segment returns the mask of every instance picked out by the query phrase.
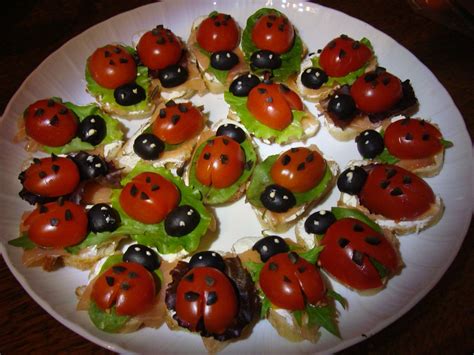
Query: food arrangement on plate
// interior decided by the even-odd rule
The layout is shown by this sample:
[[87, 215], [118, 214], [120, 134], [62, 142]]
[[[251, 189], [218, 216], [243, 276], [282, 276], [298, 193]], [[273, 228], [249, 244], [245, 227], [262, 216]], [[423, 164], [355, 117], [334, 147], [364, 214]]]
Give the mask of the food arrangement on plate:
[[[350, 307], [323, 274], [352, 290], [369, 296], [381, 290], [404, 269], [397, 237], [433, 226], [443, 217], [444, 203], [421, 176], [434, 176], [442, 170], [445, 149], [453, 144], [444, 139], [438, 127], [422, 119], [405, 116], [416, 112], [419, 103], [409, 80], [403, 81], [383, 68], [370, 41], [363, 37], [359, 42], [344, 34], [327, 43], [317, 56], [305, 45], [297, 27], [280, 10], [263, 8], [250, 15], [242, 31], [233, 16], [215, 11], [194, 21], [187, 43], [161, 24], [141, 35], [136, 47], [112, 43], [94, 50], [85, 64], [86, 89], [98, 103], [80, 106], [55, 98], [37, 100], [24, 110], [16, 139], [25, 139], [28, 152], [44, 151], [52, 155], [27, 161], [20, 175], [21, 197], [36, 207], [21, 217], [20, 235], [8, 244], [23, 248], [23, 265], [53, 271], [65, 265], [91, 271], [89, 286], [77, 286], [78, 310], [87, 311], [92, 323], [102, 331], [116, 333], [137, 331], [141, 327], [159, 328], [165, 324], [172, 330], [186, 329], [201, 336], [208, 352], [216, 352], [252, 331], [257, 321], [269, 321], [279, 335], [293, 342], [319, 340], [321, 329], [339, 337], [337, 303]], [[232, 251], [204, 251], [210, 238], [222, 238], [215, 211], [244, 198], [261, 222], [263, 237], [236, 236]], [[317, 134], [321, 122], [336, 141], [355, 139], [352, 150], [357, 148], [366, 161], [351, 161], [344, 171], [327, 153], [306, 141]], [[194, 95], [221, 94], [228, 105], [228, 115], [217, 122], [209, 122], [208, 113], [214, 109], [193, 104]], [[336, 185], [342, 193], [336, 207], [312, 213]], [[146, 119], [136, 132], [126, 132], [118, 119]], [[261, 159], [261, 143], [277, 149], [278, 153]], [[316, 102], [310, 110], [301, 98]], [[297, 238], [284, 236], [292, 227]]]

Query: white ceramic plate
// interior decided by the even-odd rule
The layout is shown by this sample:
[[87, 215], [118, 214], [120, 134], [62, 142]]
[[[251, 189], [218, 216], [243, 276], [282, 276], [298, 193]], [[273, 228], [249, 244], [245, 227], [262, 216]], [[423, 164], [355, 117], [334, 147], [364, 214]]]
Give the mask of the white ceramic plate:
[[[342, 339], [337, 338], [322, 330], [322, 337], [316, 345], [308, 342], [291, 343], [282, 338], [264, 320], [258, 323], [248, 338], [232, 343], [222, 353], [266, 353], [285, 352], [298, 353], [331, 352], [347, 347], [380, 330], [401, 316], [418, 302], [437, 282], [455, 257], [465, 235], [470, 221], [472, 208], [472, 178], [470, 141], [462, 117], [448, 94], [431, 72], [410, 53], [386, 35], [364, 23], [341, 13], [313, 4], [288, 1], [192, 1], [175, 0], [171, 2], [151, 4], [120, 15], [93, 27], [70, 41], [46, 59], [25, 81], [8, 105], [1, 123], [0, 164], [2, 171], [0, 178], [0, 224], [2, 229], [0, 248], [10, 269], [26, 290], [44, 309], [66, 326], [95, 343], [116, 351], [127, 352], [205, 352], [200, 337], [184, 332], [170, 332], [165, 325], [158, 330], [145, 329], [130, 335], [113, 335], [100, 332], [89, 321], [85, 312], [75, 312], [74, 288], [87, 282], [87, 273], [68, 268], [51, 273], [22, 267], [21, 250], [7, 245], [7, 241], [17, 236], [20, 214], [30, 207], [16, 196], [21, 187], [17, 179], [22, 161], [28, 158], [21, 145], [12, 144], [18, 117], [29, 104], [41, 98], [59, 96], [66, 100], [84, 104], [91, 102], [91, 97], [85, 93], [84, 67], [87, 56], [97, 48], [111, 42], [131, 43], [132, 36], [162, 23], [184, 39], [188, 37], [191, 24], [195, 18], [215, 10], [232, 14], [243, 28], [247, 17], [260, 7], [272, 6], [285, 13], [298, 28], [304, 41], [310, 50], [322, 48], [329, 40], [344, 33], [356, 38], [368, 37], [374, 46], [380, 64], [402, 79], [410, 79], [420, 102], [419, 116], [433, 120], [439, 124], [445, 137], [454, 142], [455, 146], [447, 151], [445, 167], [439, 176], [428, 180], [433, 190], [443, 198], [446, 206], [444, 217], [439, 224], [420, 234], [401, 238], [401, 254], [406, 265], [401, 274], [390, 281], [387, 288], [374, 297], [361, 297], [332, 281], [335, 290], [348, 299], [349, 310], [340, 310], [340, 328]], [[221, 225], [218, 239], [206, 243], [218, 251], [229, 249], [233, 242], [240, 237], [260, 235], [261, 229], [249, 206], [241, 200], [234, 205], [216, 210]], [[353, 142], [342, 143], [334, 141], [323, 128], [309, 143], [315, 143], [329, 156], [335, 158], [342, 168], [351, 159], [359, 158]], [[192, 99], [211, 112], [211, 121], [227, 116], [227, 107], [222, 96], [208, 96]], [[329, 208], [335, 204], [338, 194], [334, 191], [321, 208]], [[263, 158], [281, 148], [264, 146], [261, 151]]]

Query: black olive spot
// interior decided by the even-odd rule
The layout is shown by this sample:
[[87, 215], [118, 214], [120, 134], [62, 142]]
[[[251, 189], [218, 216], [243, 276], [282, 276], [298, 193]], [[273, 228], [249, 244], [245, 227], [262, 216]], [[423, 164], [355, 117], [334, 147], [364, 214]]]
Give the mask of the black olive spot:
[[50, 120], [50, 122], [49, 120], [50, 125], [54, 126], [58, 124], [59, 123], [59, 119], [57, 115], [54, 115]]
[[128, 59], [126, 58], [121, 57], [119, 60], [119, 62], [123, 64], [128, 63]]
[[422, 136], [422, 140], [424, 141], [428, 141], [430, 139], [430, 135], [426, 133], [425, 132]]
[[165, 105], [167, 107], [171, 107], [176, 106], [176, 104], [174, 100], [170, 100], [166, 102]]
[[52, 99], [48, 99], [47, 104], [48, 107], [53, 107], [55, 105], [55, 101]]
[[115, 62], [112, 58], [109, 62], [110, 65], [115, 65]]
[[209, 160], [211, 155], [209, 152], [207, 152], [203, 155], [203, 159], [205, 160]]
[[227, 155], [223, 154], [221, 154], [220, 159], [221, 163], [224, 165], [228, 163], [229, 159]]
[[372, 72], [371, 73], [367, 73], [364, 77], [364, 81], [370, 83], [368, 82], [372, 82], [376, 80], [378, 76], [376, 73]]
[[144, 192], [141, 192], [140, 197], [141, 200], [149, 200], [149, 196]]
[[410, 176], [403, 176], [402, 180], [403, 184], [407, 184], [407, 185], [411, 184], [412, 180], [411, 180]]
[[292, 264], [296, 264], [298, 262], [299, 258], [298, 254], [297, 254], [294, 252], [289, 252], [288, 255], [288, 257], [290, 261]]
[[183, 113], [189, 112], [188, 111], [188, 109], [186, 105], [180, 103], [179, 105], [178, 103], [178, 110]]
[[253, 165], [253, 161], [251, 160], [247, 161], [245, 164], [245, 168], [246, 170], [250, 170], [251, 169]]
[[353, 49], [355, 50], [360, 48], [360, 42], [358, 41], [354, 41], [352, 44], [352, 49]]
[[306, 267], [305, 266], [302, 266], [298, 267], [298, 272], [300, 273], [304, 273], [306, 271]]
[[125, 282], [121, 283], [120, 287], [121, 289], [126, 291], [130, 289], [130, 287], [131, 287], [129, 283]]
[[113, 49], [114, 53], [118, 54], [121, 53], [121, 49], [118, 47], [116, 47]]
[[42, 205], [40, 205], [39, 208], [39, 213], [42, 214], [48, 212], [48, 208], [46, 206]]
[[272, 262], [270, 263], [269, 264], [269, 269], [272, 271], [277, 271], [278, 269], [278, 265], [276, 263]]
[[66, 107], [61, 107], [58, 112], [58, 113], [63, 115], [67, 114], [68, 110]]
[[341, 49], [338, 55], [341, 59], [345, 57], [347, 53], [342, 49]]
[[256, 90], [261, 94], [263, 94], [267, 92], [268, 91], [264, 88], [261, 87]]
[[314, 159], [314, 155], [311, 151], [311, 153], [309, 153], [305, 159], [307, 163], [311, 163]]
[[357, 223], [353, 225], [353, 231], [358, 232], [363, 232], [364, 230], [363, 226], [359, 224], [357, 224]]
[[166, 117], [166, 111], [163, 107], [162, 109], [160, 109], [159, 113], [159, 117], [163, 119], [164, 118]]
[[381, 241], [377, 236], [369, 236], [365, 238], [365, 242], [371, 245], [378, 245], [382, 242]]
[[386, 171], [387, 175], [387, 179], [389, 179], [393, 177], [397, 174], [397, 171], [395, 169], [391, 168], [392, 169], [389, 169]]
[[390, 182], [389, 180], [385, 180], [381, 182], [379, 186], [383, 189], [385, 189], [389, 186]]
[[348, 239], [344, 238], [340, 238], [338, 241], [338, 243], [341, 248], [345, 248], [350, 242]]
[[132, 185], [130, 191], [131, 196], [135, 197], [136, 196], [138, 192], [138, 188], [133, 184]]
[[213, 286], [215, 283], [215, 279], [210, 276], [206, 276], [205, 279], [206, 285], [209, 286]]
[[363, 261], [364, 255], [363, 253], [357, 250], [354, 250], [352, 256], [352, 261], [359, 266], [361, 266], [363, 265]]
[[147, 176], [145, 180], [147, 182], [145, 183], [150, 183], [151, 181], [151, 177], [149, 176]]
[[420, 126], [425, 126], [425, 120], [420, 120], [422, 121], [419, 121]]
[[180, 115], [176, 114], [171, 117], [171, 122], [175, 125], [177, 124], [180, 119]]
[[107, 58], [111, 56], [111, 54], [107, 49], [104, 53], [104, 57]]
[[220, 21], [215, 21], [214, 24], [216, 27], [220, 27], [221, 25]]
[[54, 163], [51, 167], [51, 169], [52, 169], [54, 173], [56, 173], [60, 170], [60, 166], [55, 164]]
[[216, 303], [218, 299], [217, 294], [215, 291], [210, 291], [207, 296], [206, 305], [210, 306]]
[[135, 272], [132, 271], [128, 273], [128, 277], [131, 279], [133, 279], [138, 278], [138, 274]]
[[276, 20], [276, 15], [272, 15], [274, 14], [268, 16], [268, 18], [269, 20], [274, 21]]
[[45, 178], [47, 175], [47, 173], [43, 171], [40, 171], [38, 174], [41, 179]]
[[297, 171], [301, 171], [305, 169], [305, 163], [304, 162], [300, 163], [297, 167]]
[[161, 36], [157, 38], [156, 43], [161, 45], [166, 43], [166, 41], [164, 37]]
[[390, 195], [394, 196], [398, 196], [403, 195], [403, 191], [398, 187], [395, 187], [390, 193]]
[[114, 278], [110, 276], [106, 276], [106, 279], [105, 277], [107, 285], [111, 287], [114, 285], [115, 281], [115, 279]]
[[36, 164], [41, 164], [41, 160], [38, 158], [33, 158], [33, 163]]
[[405, 140], [411, 141], [412, 139], [413, 141], [413, 135], [409, 133], [408, 132], [405, 136]]
[[286, 283], [291, 283], [291, 281], [285, 274], [283, 277], [283, 281]]
[[287, 165], [290, 163], [291, 159], [291, 157], [289, 155], [285, 154], [282, 159], [282, 165], [286, 166]]
[[59, 223], [59, 219], [55, 218], [51, 218], [50, 221], [50, 225], [53, 226], [57, 226]]
[[229, 141], [229, 140], [224, 138], [223, 140], [223, 144], [226, 145], [228, 145]]
[[193, 282], [194, 280], [194, 274], [192, 273], [187, 274], [184, 278], [185, 280], [189, 282]]
[[43, 115], [44, 113], [44, 109], [40, 108], [36, 109], [36, 110], [34, 114], [34, 116], [38, 117], [39, 116]]
[[410, 118], [408, 117], [406, 117], [402, 120], [401, 125], [404, 126], [405, 126], [409, 124], [410, 120]]
[[68, 221], [72, 220], [73, 215], [72, 214], [71, 210], [70, 209], [66, 209], [65, 214], [65, 220]]
[[278, 30], [281, 32], [283, 32], [285, 28], [285, 25], [283, 24], [279, 24], [278, 26]]
[[267, 21], [266, 26], [269, 28], [271, 28], [273, 24], [274, 23], [268, 22]]
[[117, 274], [123, 273], [127, 269], [123, 266], [119, 265], [116, 265], [112, 267], [112, 271]]
[[299, 148], [294, 148], [296, 147], [292, 148], [289, 150], [293, 153], [295, 153], [299, 151]]
[[160, 185], [154, 184], [151, 186], [151, 191], [155, 191], [159, 190], [160, 187], [158, 186]]

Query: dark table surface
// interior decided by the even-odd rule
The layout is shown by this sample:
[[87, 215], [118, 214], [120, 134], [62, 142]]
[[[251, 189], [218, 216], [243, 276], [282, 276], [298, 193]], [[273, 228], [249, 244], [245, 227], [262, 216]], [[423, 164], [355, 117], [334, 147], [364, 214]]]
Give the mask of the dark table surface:
[[[406, 354], [411, 353], [472, 353], [474, 349], [474, 309], [473, 305], [474, 283], [474, 257], [473, 248], [474, 226], [472, 222], [468, 234], [458, 255], [444, 276], [425, 298], [404, 316], [377, 334], [358, 344], [347, 349], [343, 353]], [[94, 24], [120, 13], [150, 2], [145, 0], [129, 0], [125, 1], [109, 0], [26, 0], [18, 2], [11, 1], [1, 10], [2, 44], [0, 48], [0, 112], [3, 112], [10, 98], [30, 72], [36, 68], [46, 57], [68, 40]], [[474, 48], [473, 33], [466, 35], [466, 26], [459, 19], [449, 23], [449, 27], [464, 25], [464, 34], [415, 13], [406, 1], [366, 0], [361, 2], [350, 0], [326, 0], [318, 2], [346, 13], [369, 23], [392, 37], [418, 57], [436, 76], [449, 92], [464, 118], [472, 140], [474, 132], [474, 108], [472, 84], [474, 77]], [[73, 333], [51, 317], [29, 297], [9, 271], [4, 262], [0, 257], [0, 354], [35, 352], [40, 353], [75, 352], [104, 353], [110, 352]]]

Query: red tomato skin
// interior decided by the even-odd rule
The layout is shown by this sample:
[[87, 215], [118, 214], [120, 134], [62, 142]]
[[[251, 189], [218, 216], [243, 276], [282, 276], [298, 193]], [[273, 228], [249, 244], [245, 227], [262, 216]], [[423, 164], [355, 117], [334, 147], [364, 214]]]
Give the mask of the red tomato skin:
[[375, 80], [366, 80], [366, 78], [370, 78], [370, 75], [375, 75], [374, 71], [363, 75], [356, 80], [351, 87], [350, 93], [354, 100], [358, 109], [363, 112], [368, 113], [377, 113], [384, 112], [390, 109], [402, 98], [403, 94], [401, 82], [399, 78], [387, 72], [383, 72], [377, 75]]
[[342, 77], [364, 66], [373, 56], [372, 51], [364, 44], [356, 41], [346, 36], [334, 39], [325, 46], [320, 55], [319, 60], [319, 64], [328, 76], [335, 77]]
[[[164, 118], [158, 115], [152, 126], [152, 132], [164, 142], [170, 144], [180, 144], [196, 136], [204, 128], [204, 118], [202, 112], [190, 103], [182, 103], [162, 108], [166, 114]], [[182, 111], [186, 110], [186, 112], [180, 112], [180, 106]]]
[[75, 114], [64, 105], [51, 99], [44, 99], [35, 102], [29, 106], [25, 112], [24, 117], [26, 134], [40, 144], [52, 147], [57, 147], [62, 146], [68, 143], [75, 137], [78, 126], [78, 120]]
[[120, 86], [134, 81], [137, 74], [137, 67], [134, 58], [123, 46], [107, 45], [106, 46], [96, 49], [87, 62], [89, 72], [93, 79], [101, 86], [108, 89], [115, 89]]
[[[350, 218], [345, 218], [337, 221], [327, 230], [321, 243], [324, 247], [319, 257], [320, 266], [342, 283], [353, 289], [361, 291], [382, 287], [383, 283], [376, 269], [373, 265], [368, 256], [372, 257], [387, 268], [390, 274], [396, 273], [399, 263], [399, 258], [397, 253], [392, 244], [386, 239], [384, 235], [377, 232], [364, 223], [356, 219]], [[352, 259], [354, 249], [364, 254], [362, 265], [356, 264]], [[369, 244], [364, 239], [369, 237], [378, 239], [379, 244], [375, 245]], [[339, 245], [341, 237], [349, 241], [346, 246], [342, 247]], [[363, 227], [363, 231], [355, 231], [354, 226], [357, 225]]]
[[[210, 267], [196, 267], [187, 272], [180, 282], [177, 289], [176, 296], [176, 314], [180, 320], [187, 322], [190, 326], [190, 330], [195, 331], [198, 323], [202, 317], [204, 321], [204, 326], [207, 331], [214, 334], [222, 334], [232, 323], [238, 312], [238, 300], [236, 292], [232, 283], [226, 275], [217, 269]], [[186, 300], [185, 294], [192, 291], [198, 295], [194, 301]], [[217, 302], [208, 305], [211, 291], [217, 295]], [[193, 276], [191, 282], [188, 278], [191, 273]]]
[[237, 47], [239, 43], [239, 29], [236, 22], [230, 15], [220, 13], [214, 16], [208, 17], [202, 21], [197, 30], [196, 35], [196, 39], [198, 43], [202, 48], [211, 53], [221, 51], [231, 51]]
[[160, 223], [172, 210], [178, 206], [180, 198], [180, 193], [178, 188], [170, 181], [158, 174], [150, 172], [145, 172], [134, 177], [122, 190], [119, 197], [119, 202], [122, 208], [127, 215], [136, 220], [145, 224], [153, 224]]
[[315, 305], [325, 299], [326, 288], [320, 274], [315, 265], [310, 263], [301, 257], [297, 257], [297, 261], [294, 263], [290, 260], [289, 253], [280, 253], [271, 257], [265, 264], [260, 272], [259, 283], [262, 290], [274, 306], [289, 310], [304, 310], [306, 302]]
[[271, 168], [270, 173], [272, 179], [275, 183], [288, 189], [293, 192], [305, 192], [316, 186], [320, 181], [324, 174], [326, 166], [326, 162], [319, 152], [303, 147], [299, 147], [297, 148], [292, 148], [281, 154]]
[[421, 159], [433, 156], [440, 152], [443, 148], [441, 142], [442, 134], [435, 126], [423, 120], [415, 119], [403, 119], [391, 123], [386, 129], [384, 135], [384, 143], [390, 153], [396, 157], [403, 159]]
[[[364, 186], [359, 194], [360, 204], [368, 208], [371, 213], [375, 214], [379, 214], [385, 217], [396, 221], [407, 220], [413, 220], [420, 216], [427, 211], [435, 201], [435, 197], [433, 191], [427, 183], [416, 175], [400, 167], [386, 164], [376, 164], [370, 171]], [[396, 172], [394, 176], [389, 178], [392, 171]], [[384, 188], [386, 180], [390, 183]], [[399, 194], [396, 189], [398, 189], [403, 193]], [[404, 180], [409, 181], [409, 183], [404, 183]]]
[[[24, 223], [28, 230], [28, 238], [41, 247], [56, 248], [63, 248], [78, 244], [87, 237], [88, 229], [88, 221], [87, 214], [84, 208], [69, 201], [65, 201], [61, 203], [55, 202], [48, 203], [41, 207], [36, 208], [27, 218]], [[70, 218], [65, 216], [70, 214]]]
[[153, 70], [159, 70], [178, 63], [182, 55], [182, 45], [180, 40], [168, 29], [162, 27], [146, 32], [140, 39], [137, 48], [138, 55], [145, 66]]
[[225, 188], [232, 185], [239, 179], [243, 172], [245, 164], [245, 154], [239, 143], [228, 137], [218, 136], [209, 140], [197, 159], [196, 166], [196, 177], [201, 184], [208, 186], [212, 186], [216, 188]]
[[100, 275], [94, 283], [91, 294], [91, 298], [101, 310], [105, 311], [111, 308], [115, 305], [117, 314], [122, 315], [135, 316], [143, 313], [152, 307], [155, 301], [155, 290], [156, 290], [154, 278], [150, 272], [140, 264], [132, 262], [122, 262], [113, 266]]
[[293, 45], [295, 36], [294, 28], [285, 15], [274, 13], [276, 14], [264, 15], [257, 21], [252, 29], [251, 34], [252, 40], [256, 47], [262, 50], [269, 50], [275, 53], [282, 54], [288, 52]]
[[[73, 192], [78, 185], [80, 180], [80, 176], [79, 171], [75, 163], [70, 159], [59, 157], [50, 158], [42, 158], [36, 163], [31, 164], [25, 171], [23, 185], [26, 190], [34, 194], [47, 197], [59, 197]], [[57, 168], [57, 171], [52, 170]]]

